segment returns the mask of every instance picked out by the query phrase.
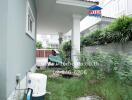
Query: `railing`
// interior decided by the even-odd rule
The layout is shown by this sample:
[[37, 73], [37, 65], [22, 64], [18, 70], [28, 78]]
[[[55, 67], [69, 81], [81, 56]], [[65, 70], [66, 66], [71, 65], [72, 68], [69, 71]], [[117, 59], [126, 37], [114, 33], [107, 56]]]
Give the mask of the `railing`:
[[36, 57], [42, 58], [46, 58], [53, 52], [49, 49], [36, 49]]

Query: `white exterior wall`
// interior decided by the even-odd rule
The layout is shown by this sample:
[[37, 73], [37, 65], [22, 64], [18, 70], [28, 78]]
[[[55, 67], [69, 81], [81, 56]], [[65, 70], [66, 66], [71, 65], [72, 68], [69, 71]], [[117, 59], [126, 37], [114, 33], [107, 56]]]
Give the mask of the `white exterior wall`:
[[127, 4], [128, 8], [127, 9], [127, 14], [130, 15], [132, 14], [132, 0], [126, 0], [128, 1]]
[[[20, 95], [16, 95], [18, 94], [16, 93], [20, 91], [15, 91], [16, 83], [16, 77], [19, 73], [21, 80], [25, 77], [26, 73], [27, 72], [33, 67], [35, 66], [36, 62], [35, 51], [36, 53], [35, 41], [36, 40], [32, 38], [27, 34], [26, 33], [26, 8], [27, 0], [8, 0], [7, 4], [6, 4], [8, 9], [7, 10], [7, 20], [6, 18], [7, 23], [6, 42], [6, 53], [3, 55], [6, 55], [6, 100], [21, 100], [16, 97], [21, 97]], [[29, 0], [29, 2], [31, 6], [32, 12], [35, 18], [36, 20], [37, 18], [35, 6], [35, 4], [34, 0]], [[4, 99], [0, 99], [1, 100], [3, 100]], [[17, 94], [12, 94], [15, 93]], [[3, 67], [5, 67], [4, 65]], [[21, 87], [22, 89], [22, 86]]]
[[120, 16], [123, 15], [128, 15], [132, 14], [132, 8], [131, 3], [132, 5], [132, 0], [112, 0], [106, 3], [103, 4], [106, 4], [101, 6], [103, 7], [102, 14], [104, 16], [111, 17], [115, 17], [115, 18]]
[[6, 42], [7, 28], [7, 19], [6, 21], [7, 17], [7, 7], [8, 9], [7, 2], [9, 1], [5, 0], [1, 0], [0, 3], [0, 14], [1, 12], [0, 19], [0, 100], [6, 100], [6, 68], [7, 70], [6, 63]]

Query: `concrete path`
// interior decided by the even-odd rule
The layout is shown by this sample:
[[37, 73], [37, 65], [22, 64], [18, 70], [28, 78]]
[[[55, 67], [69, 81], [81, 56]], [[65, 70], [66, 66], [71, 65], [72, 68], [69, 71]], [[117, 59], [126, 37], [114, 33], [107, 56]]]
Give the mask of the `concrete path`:
[[40, 68], [45, 68], [48, 62], [48, 58], [36, 58], [36, 65], [42, 67]]
[[104, 100], [100, 98], [101, 97], [95, 96], [89, 96], [85, 97], [81, 97], [76, 100]]
[[91, 97], [82, 97], [78, 99], [76, 100], [92, 100]]

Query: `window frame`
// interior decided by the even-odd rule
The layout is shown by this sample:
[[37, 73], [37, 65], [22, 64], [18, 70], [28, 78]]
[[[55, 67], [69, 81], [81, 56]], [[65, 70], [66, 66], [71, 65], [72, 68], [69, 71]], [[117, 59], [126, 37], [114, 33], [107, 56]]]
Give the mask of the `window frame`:
[[[26, 7], [26, 34], [31, 38], [34, 40], [35, 40], [35, 26], [36, 28], [35, 24], [36, 26], [35, 19], [33, 12], [31, 8], [31, 6], [28, 0], [27, 0]], [[32, 23], [32, 25], [29, 24]], [[32, 30], [33, 31], [30, 30], [31, 28]]]

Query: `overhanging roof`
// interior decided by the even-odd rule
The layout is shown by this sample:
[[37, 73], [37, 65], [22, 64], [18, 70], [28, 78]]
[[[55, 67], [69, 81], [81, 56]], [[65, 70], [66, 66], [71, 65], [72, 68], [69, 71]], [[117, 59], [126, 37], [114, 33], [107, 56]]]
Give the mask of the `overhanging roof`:
[[96, 4], [92, 2], [86, 2], [79, 0], [56, 0], [58, 1], [54, 0], [36, 0], [37, 4], [37, 13], [38, 17], [37, 24], [37, 33], [40, 34], [51, 34], [60, 32], [64, 33], [68, 31], [72, 28], [72, 15], [74, 14], [78, 14], [82, 16], [83, 19], [86, 15], [87, 17], [87, 7], [91, 7], [89, 6], [94, 5]]

